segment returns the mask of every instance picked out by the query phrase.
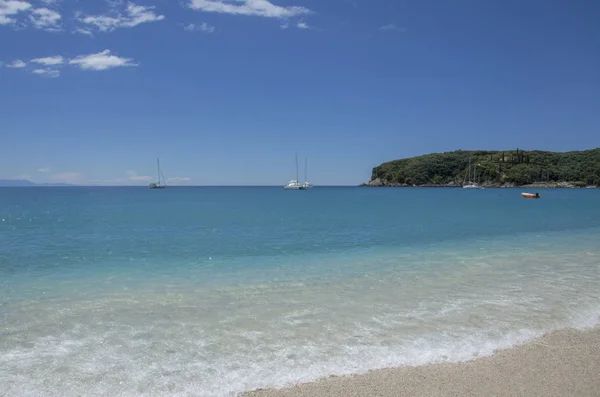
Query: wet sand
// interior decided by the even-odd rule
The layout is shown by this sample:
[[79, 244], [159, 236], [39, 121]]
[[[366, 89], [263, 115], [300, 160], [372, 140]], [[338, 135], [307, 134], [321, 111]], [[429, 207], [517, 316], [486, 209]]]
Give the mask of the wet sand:
[[529, 396], [559, 397], [600, 396], [600, 327], [584, 331], [570, 330], [557, 331], [524, 345], [512, 349], [501, 351], [492, 356], [462, 363], [440, 364], [418, 367], [405, 367], [372, 371], [366, 374], [343, 377], [331, 377], [312, 383], [297, 385], [289, 388], [276, 390], [260, 390], [246, 393], [245, 397], [285, 397], [305, 396], [360, 397], [375, 396], [379, 397], [416, 396]]

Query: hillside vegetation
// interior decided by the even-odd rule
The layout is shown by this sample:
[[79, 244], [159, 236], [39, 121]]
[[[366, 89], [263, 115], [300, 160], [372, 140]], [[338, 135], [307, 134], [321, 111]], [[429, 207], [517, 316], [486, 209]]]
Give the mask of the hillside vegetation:
[[536, 183], [551, 183], [569, 182], [577, 186], [600, 185], [600, 148], [591, 150], [567, 152], [524, 151], [520, 150], [498, 151], [459, 151], [431, 154], [386, 162], [373, 169], [370, 186], [440, 185], [459, 186], [468, 181], [469, 161], [471, 159], [471, 180], [487, 186], [514, 185], [518, 186]]

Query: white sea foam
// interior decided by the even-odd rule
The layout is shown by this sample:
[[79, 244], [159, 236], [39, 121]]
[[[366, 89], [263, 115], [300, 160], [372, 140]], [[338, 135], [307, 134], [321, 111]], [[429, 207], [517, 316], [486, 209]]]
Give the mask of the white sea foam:
[[334, 374], [341, 375], [388, 367], [471, 360], [523, 343], [552, 330], [568, 327], [586, 328], [599, 324], [600, 302], [596, 288], [600, 283], [598, 248], [587, 242], [559, 239], [552, 245], [540, 240], [545, 249], [529, 244], [529, 249], [511, 253], [505, 245], [486, 245], [485, 253], [439, 246], [429, 252], [389, 252], [379, 256], [327, 257], [320, 264], [328, 266], [337, 259], [338, 269], [320, 277], [298, 277], [281, 270], [279, 282], [274, 282], [270, 273], [249, 283], [233, 282], [200, 286], [181, 276], [123, 285], [113, 280], [95, 291], [93, 282], [81, 283], [89, 288], [77, 290], [77, 285], [57, 283], [54, 287], [31, 284], [52, 298], [6, 299], [2, 306], [4, 322], [0, 336], [0, 396], [232, 396], [247, 390], [288, 385]]

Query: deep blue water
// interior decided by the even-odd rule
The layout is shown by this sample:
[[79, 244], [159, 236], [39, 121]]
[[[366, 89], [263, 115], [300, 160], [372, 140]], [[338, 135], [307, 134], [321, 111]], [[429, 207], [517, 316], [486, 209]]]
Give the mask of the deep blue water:
[[481, 191], [452, 189], [403, 189], [317, 188], [307, 192], [285, 191], [280, 188], [232, 188], [174, 188], [150, 191], [144, 188], [6, 188], [0, 190], [2, 252], [7, 254], [2, 269], [16, 272], [66, 266], [94, 266], [103, 262], [138, 258], [152, 262], [167, 261], [173, 263], [207, 257], [232, 258], [259, 256], [292, 256], [382, 247], [404, 247], [427, 243], [534, 232], [561, 231], [600, 227], [600, 189], [542, 191], [541, 200], [524, 200], [516, 189], [490, 189]]

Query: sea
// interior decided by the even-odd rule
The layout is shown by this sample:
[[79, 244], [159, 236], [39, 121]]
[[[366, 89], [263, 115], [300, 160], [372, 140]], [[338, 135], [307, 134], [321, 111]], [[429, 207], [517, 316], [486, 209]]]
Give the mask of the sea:
[[521, 344], [551, 331], [572, 327], [583, 329], [598, 325], [600, 313], [600, 189], [540, 189], [541, 199], [522, 199], [520, 189], [485, 189], [315, 187], [307, 191], [286, 191], [279, 187], [172, 187], [156, 190], [134, 187], [0, 188], [0, 396], [59, 396], [236, 396], [248, 390], [288, 386], [329, 376], [362, 373], [373, 369], [470, 360]]

